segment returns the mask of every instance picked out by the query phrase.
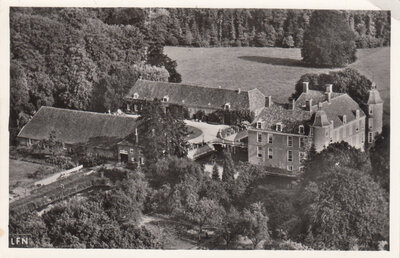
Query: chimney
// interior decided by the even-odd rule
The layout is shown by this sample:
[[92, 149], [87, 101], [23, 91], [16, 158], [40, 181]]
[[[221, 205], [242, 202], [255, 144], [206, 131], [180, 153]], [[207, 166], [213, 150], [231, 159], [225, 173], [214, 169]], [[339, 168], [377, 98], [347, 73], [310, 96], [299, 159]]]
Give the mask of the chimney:
[[332, 93], [332, 86], [334, 85], [330, 84], [326, 84], [326, 93]]
[[137, 145], [139, 140], [138, 135], [138, 131], [136, 127], [135, 129], [135, 141]]
[[294, 98], [291, 100], [291, 109], [294, 110], [295, 108], [295, 102], [296, 102]]
[[303, 82], [303, 93], [308, 93], [309, 89], [309, 82]]
[[358, 108], [356, 111], [356, 118], [358, 119], [360, 116], [360, 111]]
[[312, 99], [308, 100], [306, 102], [306, 107], [307, 111], [311, 111], [312, 107]]
[[272, 96], [268, 96], [267, 98], [266, 96], [266, 101], [265, 106], [267, 107], [271, 107], [272, 105]]
[[329, 92], [325, 92], [326, 98], [326, 102], [327, 100], [330, 104], [331, 100], [331, 94], [333, 93]]
[[334, 121], [333, 120], [329, 121], [331, 122], [331, 127], [334, 128]]

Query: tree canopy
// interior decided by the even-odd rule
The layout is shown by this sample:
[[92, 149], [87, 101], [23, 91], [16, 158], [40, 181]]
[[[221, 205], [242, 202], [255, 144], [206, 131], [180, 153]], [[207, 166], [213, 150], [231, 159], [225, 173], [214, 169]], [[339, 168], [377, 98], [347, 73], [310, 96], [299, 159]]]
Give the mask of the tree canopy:
[[309, 24], [304, 33], [303, 46], [301, 50], [301, 54], [305, 63], [316, 66], [340, 67], [353, 62], [356, 60], [356, 52], [355, 35], [348, 23], [344, 14], [338, 11], [326, 10], [317, 10], [312, 13]]

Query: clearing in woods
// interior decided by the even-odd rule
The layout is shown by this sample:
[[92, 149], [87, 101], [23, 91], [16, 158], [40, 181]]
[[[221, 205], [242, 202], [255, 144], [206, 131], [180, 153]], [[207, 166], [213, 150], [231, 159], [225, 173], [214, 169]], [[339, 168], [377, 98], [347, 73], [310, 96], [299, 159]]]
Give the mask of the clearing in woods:
[[[334, 69], [314, 68], [302, 66], [300, 49], [268, 48], [254, 48], [250, 47], [234, 48], [196, 48], [174, 47], [165, 47], [165, 53], [178, 63], [178, 71], [182, 76], [182, 82], [203, 85], [209, 87], [220, 87], [235, 89], [239, 88], [246, 90], [257, 88], [263, 92], [266, 96], [270, 95], [278, 102], [286, 102], [294, 90], [295, 83], [300, 79], [301, 75], [308, 73], [325, 73], [340, 70], [340, 68]], [[382, 48], [358, 49], [357, 54], [358, 60], [354, 63], [348, 66], [357, 70], [371, 80], [375, 81], [382, 98], [385, 102], [384, 107], [384, 116], [385, 124], [389, 124], [390, 108], [390, 47]]]

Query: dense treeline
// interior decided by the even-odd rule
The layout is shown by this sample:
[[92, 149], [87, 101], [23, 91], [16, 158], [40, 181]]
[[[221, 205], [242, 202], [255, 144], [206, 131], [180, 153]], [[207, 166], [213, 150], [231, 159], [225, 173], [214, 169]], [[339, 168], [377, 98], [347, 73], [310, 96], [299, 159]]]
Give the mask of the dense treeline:
[[[309, 23], [313, 10], [254, 9], [157, 9], [120, 9], [114, 10], [106, 9], [102, 10], [102, 19], [109, 24], [135, 24], [142, 20], [143, 27], [148, 27], [160, 34], [160, 39], [165, 45], [176, 46], [191, 46], [198, 47], [221, 46], [244, 46], [267, 47], [302, 47], [304, 33]], [[385, 46], [390, 45], [390, 12], [384, 11], [343, 11], [350, 26], [356, 36], [356, 43], [358, 48]]]
[[41, 106], [45, 105], [65, 108], [103, 112], [110, 110], [114, 111], [120, 107], [123, 97], [138, 78], [161, 81], [181, 82], [180, 76], [176, 71], [177, 63], [163, 54], [163, 47], [159, 42], [158, 35], [138, 24], [127, 25], [119, 24], [109, 24], [100, 19], [100, 10], [94, 9], [72, 8], [12, 8], [10, 14], [10, 40], [11, 44], [10, 83], [10, 129], [13, 136]]

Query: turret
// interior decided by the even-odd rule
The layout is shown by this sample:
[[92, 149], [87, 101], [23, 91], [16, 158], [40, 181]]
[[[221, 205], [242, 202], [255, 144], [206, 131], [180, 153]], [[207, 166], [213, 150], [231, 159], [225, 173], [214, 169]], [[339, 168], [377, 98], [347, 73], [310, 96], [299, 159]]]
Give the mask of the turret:
[[316, 151], [320, 151], [326, 146], [329, 144], [329, 139], [331, 127], [331, 123], [329, 122], [326, 114], [325, 111], [324, 111], [320, 109], [315, 113], [313, 123], [311, 127], [313, 134], [313, 141]]
[[372, 144], [374, 140], [376, 135], [381, 133], [382, 131], [383, 106], [383, 100], [382, 100], [378, 91], [376, 88], [376, 85], [373, 81], [371, 90], [369, 90], [367, 105], [367, 122], [366, 120], [367, 125], [366, 129], [367, 133], [367, 142]]

